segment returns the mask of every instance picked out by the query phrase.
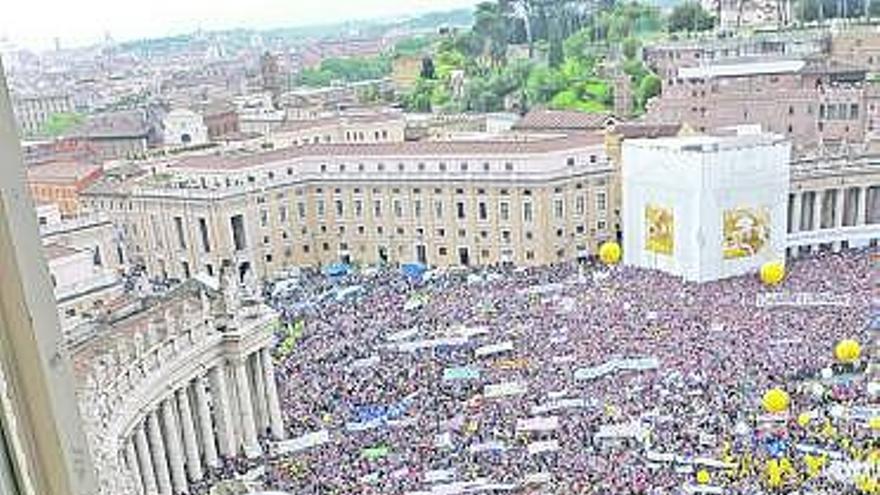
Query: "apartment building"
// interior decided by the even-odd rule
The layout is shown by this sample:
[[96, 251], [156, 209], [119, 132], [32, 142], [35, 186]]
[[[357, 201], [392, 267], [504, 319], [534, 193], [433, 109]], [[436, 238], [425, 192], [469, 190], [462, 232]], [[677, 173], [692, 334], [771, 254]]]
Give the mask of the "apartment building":
[[868, 95], [865, 69], [825, 59], [786, 59], [782, 60], [713, 63], [699, 66], [678, 68], [675, 77], [665, 80], [663, 94], [649, 103], [648, 120], [664, 122], [682, 122], [701, 132], [717, 128], [758, 123], [764, 131], [782, 134], [793, 141], [795, 154], [826, 144], [863, 142], [866, 138]]
[[585, 133], [575, 136], [522, 137], [517, 141], [462, 141], [308, 145], [252, 154], [191, 156], [156, 167], [154, 173], [130, 179], [107, 179], [92, 186], [87, 193], [91, 208], [109, 214], [122, 233], [129, 259], [144, 265], [151, 276], [186, 278], [197, 272], [216, 274], [222, 264], [233, 264], [242, 278], [250, 271], [261, 278], [293, 266], [318, 266], [338, 262], [374, 264], [416, 262], [437, 266], [500, 264], [537, 265], [573, 259], [594, 252], [600, 242], [614, 237], [612, 171], [600, 133]]
[[287, 122], [267, 136], [264, 141], [270, 143], [276, 149], [309, 144], [368, 144], [402, 142], [405, 138], [406, 122], [403, 113], [368, 113], [366, 114], [345, 114], [316, 119]]
[[69, 216], [77, 214], [81, 210], [80, 192], [97, 179], [102, 173], [102, 165], [73, 161], [55, 161], [31, 166], [26, 169], [27, 184], [30, 190], [32, 198], [39, 203], [52, 203], [58, 205], [62, 215]]

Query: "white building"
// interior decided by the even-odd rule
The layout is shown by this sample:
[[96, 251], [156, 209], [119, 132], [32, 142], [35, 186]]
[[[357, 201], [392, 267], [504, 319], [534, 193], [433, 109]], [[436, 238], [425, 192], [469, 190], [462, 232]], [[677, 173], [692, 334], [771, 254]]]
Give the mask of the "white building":
[[186, 109], [175, 109], [168, 113], [163, 120], [163, 141], [166, 146], [189, 146], [207, 144], [209, 141], [207, 127], [202, 116], [196, 112]]
[[81, 215], [73, 218], [62, 219], [57, 204], [45, 204], [37, 206], [37, 214], [42, 242], [47, 260], [62, 329], [67, 333], [87, 318], [96, 316], [106, 311], [108, 304], [122, 295], [123, 287], [119, 272], [124, 261], [122, 251], [117, 244], [113, 226], [107, 216], [98, 214]]
[[624, 260], [627, 264], [658, 269], [695, 281], [709, 281], [757, 271], [762, 263], [773, 260], [783, 260], [785, 256], [787, 229], [787, 208], [789, 185], [790, 143], [780, 136], [739, 130], [736, 134], [721, 136], [693, 136], [656, 139], [638, 139], [624, 142], [622, 179], [623, 201]]

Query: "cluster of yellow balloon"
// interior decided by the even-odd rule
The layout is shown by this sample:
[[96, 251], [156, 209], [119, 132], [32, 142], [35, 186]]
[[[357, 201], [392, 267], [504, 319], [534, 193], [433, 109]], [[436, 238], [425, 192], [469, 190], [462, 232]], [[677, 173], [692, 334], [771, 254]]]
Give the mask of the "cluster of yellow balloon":
[[778, 261], [766, 262], [760, 267], [760, 271], [759, 273], [761, 281], [766, 285], [773, 286], [780, 284], [785, 277], [786, 273], [785, 267], [783, 263]]
[[599, 249], [599, 257], [602, 262], [607, 265], [612, 265], [617, 263], [620, 261], [622, 252], [621, 246], [616, 242], [612, 241], [607, 241], [602, 244]]
[[774, 388], [766, 391], [762, 399], [762, 403], [764, 408], [768, 413], [775, 414], [781, 413], [787, 410], [789, 405], [790, 399], [789, 394], [785, 391], [779, 388]]
[[846, 364], [850, 364], [858, 360], [861, 355], [861, 347], [859, 343], [852, 339], [843, 339], [836, 344], [834, 351], [834, 355], [839, 362]]
[[696, 472], [696, 480], [698, 484], [703, 485], [707, 485], [711, 481], [711, 477], [709, 471], [702, 469]]

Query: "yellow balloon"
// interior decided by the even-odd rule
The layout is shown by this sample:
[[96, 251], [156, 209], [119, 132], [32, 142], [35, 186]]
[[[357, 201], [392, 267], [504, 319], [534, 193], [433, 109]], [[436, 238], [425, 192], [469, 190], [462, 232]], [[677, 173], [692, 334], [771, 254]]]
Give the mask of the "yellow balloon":
[[788, 393], [783, 390], [778, 388], [774, 388], [767, 391], [764, 395], [762, 401], [765, 410], [770, 413], [780, 413], [787, 410], [790, 401]]
[[838, 342], [835, 347], [834, 352], [836, 359], [842, 363], [852, 363], [859, 359], [861, 352], [861, 346], [856, 340], [850, 339], [845, 339]]
[[775, 261], [764, 263], [760, 268], [760, 278], [764, 284], [771, 286], [777, 285], [783, 281], [786, 273], [784, 264], [782, 262]]
[[880, 430], [880, 416], [876, 416], [869, 419], [869, 427], [873, 430]]
[[696, 482], [702, 485], [705, 485], [709, 483], [711, 479], [711, 477], [708, 471], [704, 469], [697, 471], [696, 476]]
[[798, 416], [797, 421], [800, 426], [806, 428], [804, 427], [808, 426], [812, 418], [811, 417], [810, 413], [806, 412], [803, 412]]
[[602, 262], [608, 265], [617, 264], [620, 260], [622, 252], [621, 246], [617, 242], [611, 241], [607, 241], [602, 244], [599, 249], [599, 256]]

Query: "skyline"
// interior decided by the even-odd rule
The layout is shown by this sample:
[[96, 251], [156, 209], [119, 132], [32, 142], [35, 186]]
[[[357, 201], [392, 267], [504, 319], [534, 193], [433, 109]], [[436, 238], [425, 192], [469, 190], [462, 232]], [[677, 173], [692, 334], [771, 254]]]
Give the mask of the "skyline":
[[20, 3], [11, 8], [11, 15], [0, 17], [0, 42], [5, 39], [19, 47], [34, 50], [53, 49], [56, 37], [64, 49], [100, 43], [108, 33], [116, 42], [170, 36], [191, 33], [199, 30], [214, 31], [233, 29], [249, 29], [260, 30], [299, 27], [407, 16], [468, 7], [476, 4], [478, 0], [328, 0], [321, 3], [329, 8], [316, 9], [306, 6], [312, 2], [276, 0], [223, 0], [212, 2], [205, 0], [192, 0], [184, 3], [167, 0], [155, 0], [151, 3], [148, 15], [131, 7], [128, 3], [105, 0], [80, 0], [76, 2], [62, 3], [55, 0], [33, 0], [26, 3]]

